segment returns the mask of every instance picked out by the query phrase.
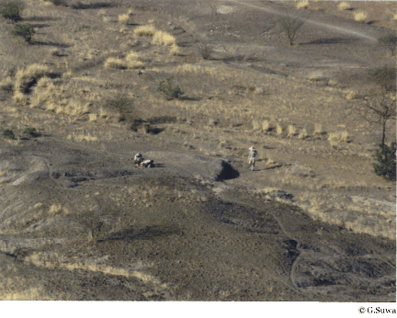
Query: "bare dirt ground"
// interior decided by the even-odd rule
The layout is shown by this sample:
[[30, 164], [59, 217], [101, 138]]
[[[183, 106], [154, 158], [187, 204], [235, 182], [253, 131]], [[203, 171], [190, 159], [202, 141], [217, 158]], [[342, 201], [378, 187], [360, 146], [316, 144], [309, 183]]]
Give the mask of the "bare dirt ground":
[[[1, 19], [0, 63], [1, 67], [0, 120], [3, 128], [13, 130], [16, 139], [0, 138], [0, 299], [82, 300], [158, 300], [391, 302], [396, 300], [395, 185], [372, 173], [372, 154], [380, 139], [380, 129], [350, 114], [351, 106], [360, 104], [371, 86], [363, 77], [372, 66], [395, 65], [395, 60], [375, 39], [396, 28], [396, 4], [392, 2], [353, 2], [349, 10], [340, 10], [334, 2], [310, 2], [306, 9], [298, 9], [295, 2], [237, 1], [167, 1], [156, 3], [134, 0], [116, 3], [63, 1], [65, 5], [54, 5], [49, 1], [27, 0], [22, 23], [29, 23], [37, 30], [31, 45], [11, 36], [12, 24]], [[278, 18], [286, 14], [308, 17], [291, 47], [279, 28]], [[186, 93], [179, 98], [168, 100], [157, 90], [159, 82], [169, 77]], [[134, 166], [132, 158], [138, 151], [155, 161], [155, 167], [150, 169]], [[258, 148], [259, 158], [255, 171], [248, 170], [247, 157], [250, 145]], [[395, 123], [389, 123], [387, 142], [395, 141]], [[365, 22], [354, 21], [354, 14], [363, 10], [369, 15]], [[27, 127], [37, 128], [38, 135], [29, 135], [24, 132]], [[207, 45], [209, 56], [203, 59]]]

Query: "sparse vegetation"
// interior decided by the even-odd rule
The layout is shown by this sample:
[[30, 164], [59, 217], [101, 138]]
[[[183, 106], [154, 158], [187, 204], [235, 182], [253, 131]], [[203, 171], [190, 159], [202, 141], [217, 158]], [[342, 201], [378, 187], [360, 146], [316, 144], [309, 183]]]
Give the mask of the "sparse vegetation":
[[395, 33], [390, 33], [386, 35], [380, 38], [379, 38], [378, 42], [383, 46], [387, 48], [390, 52], [391, 56], [394, 56], [396, 52], [397, 36]]
[[160, 31], [156, 31], [153, 37], [152, 43], [156, 45], [169, 46], [177, 45], [176, 44], [176, 39], [170, 34], [166, 32]]
[[117, 94], [117, 95], [110, 98], [106, 100], [105, 105], [105, 107], [116, 111], [119, 115], [119, 121], [134, 121], [135, 118], [133, 112], [133, 100], [126, 95], [124, 94]]
[[35, 33], [36, 33], [33, 27], [29, 24], [16, 24], [14, 27], [13, 31], [12, 29], [12, 34], [15, 36], [19, 36], [23, 38], [26, 42], [31, 43], [32, 38]]
[[368, 18], [368, 14], [366, 12], [362, 11], [355, 13], [354, 16], [355, 21], [364, 23], [367, 19]]
[[372, 68], [368, 70], [367, 75], [367, 80], [375, 84], [380, 87], [381, 90], [385, 92], [391, 92], [396, 90], [396, 67], [394, 66], [384, 65], [386, 66]]
[[130, 17], [129, 14], [120, 14], [122, 15], [118, 15], [118, 21], [124, 24], [127, 24], [129, 20]]
[[309, 6], [309, 1], [298, 1], [296, 5], [296, 8], [299, 9], [307, 9]]
[[182, 90], [179, 86], [180, 85], [174, 86], [172, 82], [174, 77], [170, 76], [165, 80], [161, 81], [158, 85], [157, 91], [159, 91], [163, 93], [167, 100], [171, 100], [179, 97], [185, 93]]
[[154, 26], [155, 25], [150, 24], [148, 25], [140, 26], [134, 29], [134, 35], [137, 36], [152, 36], [155, 34], [156, 30]]
[[2, 134], [4, 138], [14, 140], [12, 139], [16, 139], [14, 132], [10, 129], [6, 129], [4, 130], [3, 130]]
[[0, 5], [0, 12], [2, 16], [6, 19], [13, 21], [11, 22], [16, 22], [22, 20], [22, 13], [25, 7], [25, 5], [23, 1], [17, 0], [11, 0], [1, 4]]
[[373, 165], [374, 171], [376, 174], [390, 181], [396, 181], [396, 142], [393, 141], [390, 146], [384, 144], [380, 144], [376, 150], [373, 157], [375, 161]]
[[349, 140], [349, 133], [346, 131], [342, 131], [340, 132], [333, 132], [329, 133], [328, 138], [328, 140], [332, 146], [333, 145], [340, 143], [347, 143]]
[[338, 4], [338, 9], [341, 10], [347, 10], [351, 9], [351, 4], [348, 2], [342, 2]]
[[56, 6], [67, 6], [69, 5], [68, 0], [44, 0], [51, 3]]
[[127, 66], [126, 62], [122, 59], [120, 58], [110, 57], [108, 58], [107, 58], [104, 64], [105, 69], [106, 68], [123, 69], [127, 68]]
[[26, 128], [23, 132], [24, 135], [29, 138], [31, 137], [32, 138], [40, 137], [41, 135], [37, 130], [37, 129], [33, 127], [30, 127]]
[[282, 31], [286, 36], [288, 38], [289, 42], [290, 45], [294, 45], [294, 42], [297, 34], [299, 30], [303, 25], [305, 22], [305, 20], [299, 17], [295, 17], [291, 15], [287, 15], [280, 17], [278, 21]]

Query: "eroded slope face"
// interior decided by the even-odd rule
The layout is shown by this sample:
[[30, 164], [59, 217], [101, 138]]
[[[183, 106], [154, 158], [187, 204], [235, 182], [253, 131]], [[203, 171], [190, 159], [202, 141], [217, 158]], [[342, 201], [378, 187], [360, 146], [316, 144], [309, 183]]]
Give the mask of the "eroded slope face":
[[[233, 186], [224, 181], [215, 181], [216, 176], [224, 174], [218, 160], [169, 151], [150, 153], [159, 165], [151, 169], [139, 168], [133, 165], [131, 158], [115, 155], [111, 157], [104, 152], [93, 148], [82, 149], [67, 143], [60, 144], [53, 138], [20, 150], [12, 170], [15, 175], [3, 183], [2, 188], [0, 240], [1, 248], [2, 276], [8, 278], [1, 287], [3, 298], [71, 299], [180, 300], [340, 300], [353, 301], [393, 301], [395, 275], [394, 242], [351, 233], [342, 228], [315, 222], [298, 208], [289, 204], [272, 200], [244, 186]], [[15, 147], [9, 146], [2, 152], [2, 160], [15, 151]], [[184, 158], [175, 166], [175, 157]]]

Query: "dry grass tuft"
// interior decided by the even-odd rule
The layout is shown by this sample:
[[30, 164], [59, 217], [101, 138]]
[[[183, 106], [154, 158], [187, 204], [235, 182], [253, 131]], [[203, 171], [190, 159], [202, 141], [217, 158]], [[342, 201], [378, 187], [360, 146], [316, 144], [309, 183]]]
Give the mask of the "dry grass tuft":
[[127, 24], [129, 20], [130, 17], [129, 14], [120, 14], [122, 15], [118, 15], [118, 21], [124, 24]]
[[13, 96], [13, 102], [16, 104], [26, 105], [28, 101], [28, 100], [27, 96], [22, 93], [23, 92], [17, 91], [16, 91]]
[[44, 65], [38, 64], [33, 64], [24, 69], [18, 69], [15, 76], [14, 89], [14, 95], [13, 99], [15, 103], [26, 104], [28, 100], [26, 95], [24, 96], [25, 91], [29, 86], [32, 81], [37, 80], [42, 77], [49, 73], [48, 67]]
[[126, 57], [125, 59], [127, 67], [131, 69], [136, 69], [144, 66], [145, 65], [141, 58], [139, 54], [133, 51], [131, 51]]
[[397, 14], [394, 15], [394, 20], [397, 20]]
[[98, 118], [97, 114], [91, 113], [93, 114], [89, 114], [89, 121], [91, 122], [95, 122], [99, 119]]
[[358, 94], [359, 93], [355, 90], [354, 90], [351, 89], [347, 91], [345, 97], [347, 100], [351, 100], [357, 98]]
[[162, 31], [156, 31], [153, 37], [152, 43], [156, 45], [169, 46], [176, 46], [176, 39], [170, 34], [166, 32]]
[[283, 131], [283, 127], [278, 123], [277, 122], [275, 129], [276, 127], [276, 134], [278, 135], [282, 135]]
[[355, 13], [354, 16], [355, 21], [360, 22], [365, 22], [367, 20], [368, 16], [366, 12], [362, 11]]
[[271, 124], [268, 120], [264, 120], [262, 123], [262, 130], [266, 132], [271, 130], [272, 128]]
[[123, 69], [127, 68], [127, 64], [126, 63], [123, 59], [111, 57], [109, 58], [107, 58], [104, 64], [104, 67], [107, 68], [119, 69]]
[[296, 8], [299, 9], [307, 9], [309, 6], [309, 1], [299, 1], [298, 3], [297, 1]]
[[338, 143], [347, 143], [349, 140], [349, 134], [347, 131], [344, 131], [340, 132], [333, 132], [329, 133], [328, 140], [332, 146]]
[[303, 139], [309, 136], [308, 135], [306, 128], [303, 128], [299, 133], [298, 138]]
[[262, 125], [259, 121], [255, 120], [252, 122], [253, 130], [258, 130], [262, 129]]
[[351, 6], [349, 2], [342, 2], [338, 4], [338, 9], [341, 10], [346, 10], [351, 9]]
[[88, 133], [86, 134], [80, 134], [74, 133], [67, 136], [67, 138], [68, 140], [76, 142], [95, 142], [99, 140], [98, 137], [92, 135]]
[[313, 134], [316, 135], [322, 135], [326, 133], [323, 129], [322, 125], [317, 123], [316, 123], [314, 127], [314, 131]]
[[150, 24], [148, 25], [140, 26], [135, 29], [134, 30], [134, 35], [137, 36], [154, 36], [154, 35], [156, 31], [155, 26]]
[[288, 124], [287, 131], [287, 135], [290, 137], [294, 136], [298, 134], [297, 132], [297, 128], [294, 125], [290, 124], [289, 126]]

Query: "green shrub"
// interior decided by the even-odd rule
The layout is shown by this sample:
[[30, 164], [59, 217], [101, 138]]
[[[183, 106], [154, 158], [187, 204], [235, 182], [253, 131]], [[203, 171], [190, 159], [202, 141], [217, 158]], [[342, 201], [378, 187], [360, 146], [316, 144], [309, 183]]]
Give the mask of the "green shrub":
[[379, 145], [379, 148], [375, 150], [374, 157], [375, 163], [373, 164], [374, 172], [378, 175], [383, 177], [388, 180], [392, 181], [396, 181], [396, 142], [392, 142], [390, 146], [385, 145]]
[[117, 95], [106, 100], [105, 105], [108, 108], [115, 110], [119, 113], [119, 121], [132, 121], [135, 119], [133, 111], [134, 110], [133, 105], [133, 100], [129, 97], [121, 93]]
[[24, 8], [24, 4], [22, 1], [16, 0], [10, 0], [1, 5], [0, 9], [1, 11], [1, 15], [5, 18], [10, 20], [14, 22], [22, 20], [21, 16]]
[[4, 129], [2, 134], [4, 138], [9, 139], [16, 139], [14, 134], [12, 130], [8, 129]]
[[16, 36], [20, 36], [24, 38], [28, 43], [31, 43], [32, 37], [35, 33], [35, 31], [33, 27], [29, 24], [16, 24], [12, 32], [12, 34]]
[[180, 96], [184, 94], [178, 84], [175, 88], [172, 83], [173, 77], [172, 75], [165, 80], [161, 81], [158, 86], [157, 91], [158, 91], [162, 92], [165, 96], [167, 100], [171, 100], [175, 98], [179, 98]]
[[27, 127], [29, 128], [26, 128], [23, 132], [24, 135], [29, 138], [30, 137], [34, 138], [37, 137], [41, 136], [41, 134], [36, 130], [38, 129], [31, 127]]

